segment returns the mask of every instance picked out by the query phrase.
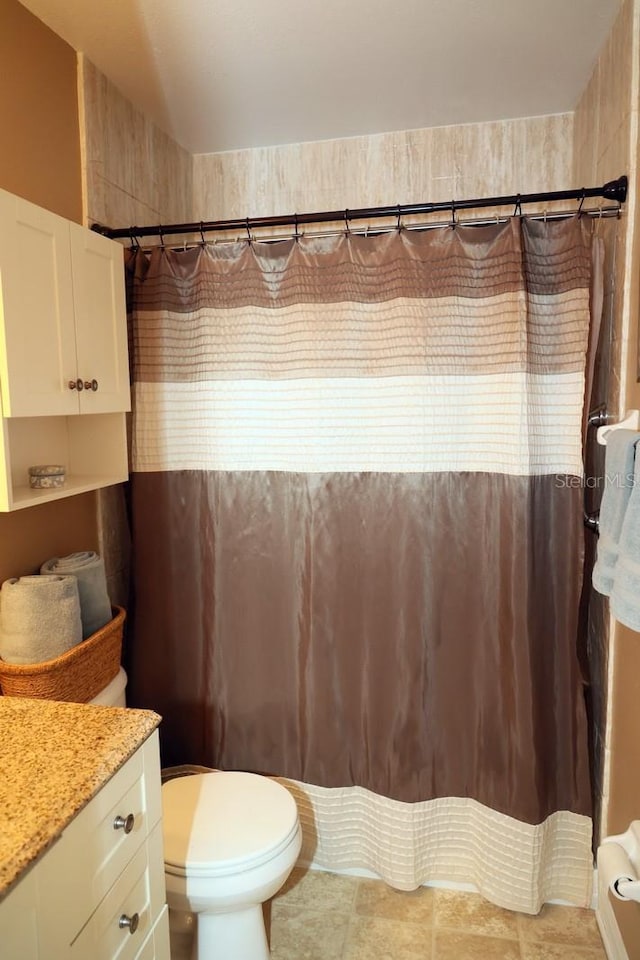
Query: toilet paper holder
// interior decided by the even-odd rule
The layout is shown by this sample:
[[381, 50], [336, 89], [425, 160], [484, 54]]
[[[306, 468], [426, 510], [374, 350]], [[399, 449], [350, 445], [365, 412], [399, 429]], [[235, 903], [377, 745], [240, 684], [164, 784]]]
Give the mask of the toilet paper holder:
[[614, 896], [621, 900], [640, 902], [640, 880], [636, 874], [637, 866], [640, 861], [640, 819], [631, 822], [627, 831], [621, 834], [609, 836], [602, 840], [601, 848], [613, 844], [622, 849], [628, 858], [633, 869], [629, 871], [630, 876], [620, 875], [611, 883], [610, 889]]

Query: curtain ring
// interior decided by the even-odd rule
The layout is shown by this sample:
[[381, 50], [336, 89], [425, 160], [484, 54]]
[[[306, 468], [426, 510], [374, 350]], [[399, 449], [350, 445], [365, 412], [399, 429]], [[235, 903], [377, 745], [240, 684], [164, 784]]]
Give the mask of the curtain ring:
[[584, 187], [582, 189], [582, 193], [580, 201], [578, 208], [577, 213], [578, 218], [581, 218], [582, 214], [582, 209], [585, 201], [586, 191]]
[[522, 216], [521, 199], [521, 195], [517, 193], [516, 201], [513, 214], [513, 217]]
[[206, 243], [204, 235], [203, 222], [204, 221], [200, 221], [200, 225], [201, 243], [204, 247]]
[[140, 249], [140, 244], [137, 236], [135, 232], [136, 228], [131, 226], [130, 230], [131, 246], [132, 251], [134, 248], [136, 251]]
[[456, 229], [457, 223], [455, 214], [456, 208], [455, 200], [451, 200], [451, 213], [452, 217], [450, 225], [452, 229]]
[[397, 206], [397, 229], [399, 233], [403, 229], [401, 221], [401, 207], [399, 203]]
[[248, 216], [246, 219], [246, 229], [247, 233], [248, 243], [251, 244], [253, 238], [252, 238], [250, 230], [250, 220]]
[[345, 234], [346, 236], [350, 236], [349, 218], [349, 210], [345, 209], [344, 213], [345, 229]]
[[162, 231], [162, 226], [160, 223], [158, 226], [158, 232], [160, 239], [160, 246], [163, 251], [165, 248], [164, 239]]
[[296, 242], [299, 242], [300, 237], [298, 229], [298, 217], [297, 213], [294, 213], [294, 228], [295, 232], [294, 234], [294, 238]]

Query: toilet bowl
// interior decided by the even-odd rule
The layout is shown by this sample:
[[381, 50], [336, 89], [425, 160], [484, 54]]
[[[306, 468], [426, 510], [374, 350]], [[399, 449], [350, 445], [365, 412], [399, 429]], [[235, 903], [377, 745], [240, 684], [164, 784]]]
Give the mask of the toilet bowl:
[[202, 960], [268, 960], [269, 954], [261, 905], [278, 891], [291, 872], [301, 849], [301, 831], [295, 801], [284, 787], [270, 779], [250, 773], [218, 771], [170, 779], [163, 784], [163, 832], [167, 901], [170, 912], [196, 914], [196, 930], [193, 957]]

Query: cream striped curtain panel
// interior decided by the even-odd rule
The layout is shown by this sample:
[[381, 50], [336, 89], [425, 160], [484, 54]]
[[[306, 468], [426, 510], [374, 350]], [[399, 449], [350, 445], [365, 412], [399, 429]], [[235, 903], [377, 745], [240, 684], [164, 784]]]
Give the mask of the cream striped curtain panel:
[[551, 223], [514, 219], [502, 225], [260, 243], [241, 242], [129, 255], [134, 392], [132, 503], [135, 567], [134, 628], [130, 666], [133, 701], [163, 713], [163, 761], [252, 770], [283, 778], [297, 796], [305, 829], [305, 856], [326, 867], [372, 869], [400, 889], [437, 879], [471, 882], [497, 903], [531, 912], [552, 897], [586, 905], [591, 894], [591, 831], [586, 722], [577, 653], [578, 609], [582, 584], [582, 423], [591, 279], [591, 222], [577, 218]]

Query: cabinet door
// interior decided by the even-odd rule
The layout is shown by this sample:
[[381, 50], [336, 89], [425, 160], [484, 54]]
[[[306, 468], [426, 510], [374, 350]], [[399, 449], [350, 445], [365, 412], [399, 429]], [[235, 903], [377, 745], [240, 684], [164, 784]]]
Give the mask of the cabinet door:
[[68, 221], [4, 191], [0, 191], [0, 380], [3, 416], [63, 415], [77, 413], [79, 409], [78, 392], [68, 386], [77, 379], [73, 301], [71, 284]]
[[19, 882], [16, 888], [12, 890], [0, 905], [0, 955], [3, 960], [36, 960], [40, 957], [37, 914], [38, 895], [35, 875], [31, 873]]
[[80, 395], [80, 411], [86, 413], [103, 413], [130, 410], [130, 400], [123, 253], [121, 245], [75, 224], [70, 224], [71, 250], [75, 310], [78, 375], [86, 386]]

